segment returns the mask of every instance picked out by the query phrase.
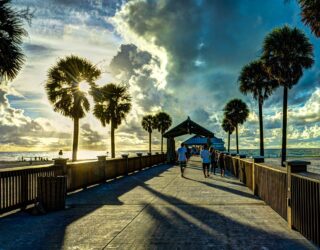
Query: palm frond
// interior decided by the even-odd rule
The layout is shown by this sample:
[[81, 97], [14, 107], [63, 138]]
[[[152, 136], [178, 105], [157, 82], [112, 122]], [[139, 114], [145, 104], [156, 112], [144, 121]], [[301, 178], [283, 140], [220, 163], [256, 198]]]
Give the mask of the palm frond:
[[231, 134], [234, 132], [235, 128], [231, 121], [228, 118], [224, 117], [224, 118], [221, 125], [224, 131]]
[[79, 89], [79, 83], [83, 81], [87, 82], [92, 88], [96, 88], [95, 81], [100, 75], [100, 70], [86, 59], [72, 55], [61, 59], [55, 65], [49, 69], [45, 88], [46, 90], [49, 101], [53, 104], [54, 110], [66, 116], [73, 118], [81, 118], [85, 116], [86, 112], [88, 112], [90, 108], [90, 104], [87, 98], [87, 94]]
[[320, 1], [314, 0], [301, 0], [297, 1], [299, 2], [301, 8], [301, 12], [302, 20], [306, 25], [310, 26], [312, 32], [318, 37], [320, 37]]
[[231, 121], [232, 125], [235, 126], [238, 124], [243, 124], [246, 120], [249, 114], [249, 110], [246, 104], [242, 100], [238, 99], [233, 99], [229, 101], [224, 108], [224, 114], [227, 119]]
[[262, 102], [269, 97], [278, 86], [278, 84], [275, 80], [271, 78], [262, 60], [258, 60], [250, 63], [244, 66], [241, 71], [238, 81], [240, 86], [239, 88], [242, 93], [246, 95], [249, 93], [253, 95], [254, 99], [258, 100]]
[[296, 84], [303, 74], [303, 70], [311, 67], [314, 63], [313, 46], [303, 32], [296, 28], [291, 28], [287, 26], [282, 26], [284, 27], [274, 29], [271, 33], [268, 34], [264, 40], [262, 58], [271, 77], [280, 84], [289, 88]]
[[[131, 103], [131, 97], [126, 86], [121, 85], [117, 85], [112, 83], [111, 83], [99, 88], [94, 88], [91, 92], [95, 101], [94, 114], [101, 122], [104, 126], [112, 121], [115, 129], [120, 125], [130, 111], [132, 106]], [[95, 112], [96, 109], [100, 112]]]
[[155, 117], [151, 115], [147, 115], [142, 118], [141, 126], [142, 124], [143, 129], [150, 133], [152, 133], [152, 132], [154, 128], [155, 121]]
[[23, 27], [23, 21], [24, 19], [21, 15], [21, 11], [14, 10], [10, 5], [10, 1], [6, 0], [2, 0], [0, 3], [0, 67], [0, 80], [13, 80], [17, 75], [21, 68], [24, 62], [25, 58], [21, 45], [22, 46], [23, 37], [27, 36], [27, 31]]
[[163, 133], [169, 129], [172, 124], [172, 120], [169, 114], [168, 114], [164, 112], [159, 112], [159, 113], [155, 115], [154, 124], [154, 129], [158, 129], [159, 132], [163, 134]]

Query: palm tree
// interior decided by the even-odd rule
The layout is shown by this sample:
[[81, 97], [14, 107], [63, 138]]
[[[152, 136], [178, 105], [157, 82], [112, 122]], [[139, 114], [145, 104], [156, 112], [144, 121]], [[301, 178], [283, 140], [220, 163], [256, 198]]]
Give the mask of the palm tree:
[[54, 105], [54, 111], [60, 112], [63, 115], [71, 118], [74, 122], [73, 143], [72, 160], [77, 161], [78, 140], [79, 134], [79, 119], [83, 118], [90, 108], [90, 104], [87, 98], [88, 93], [82, 89], [83, 83], [87, 84], [92, 87], [95, 86], [95, 80], [100, 76], [101, 72], [85, 58], [81, 58], [77, 56], [72, 55], [58, 60], [56, 65], [49, 69], [48, 73], [48, 77], [45, 88], [48, 96], [49, 101]]
[[17, 11], [13, 9], [10, 5], [10, 0], [2, 0], [0, 3], [0, 84], [4, 81], [8, 80], [12, 80], [16, 77], [18, 73], [21, 68], [24, 61], [24, 55], [21, 47], [23, 40], [22, 40], [24, 36], [27, 36], [27, 31], [23, 27], [23, 19], [27, 19], [22, 11]]
[[277, 84], [269, 75], [262, 61], [258, 60], [253, 62], [243, 67], [238, 80], [240, 84], [240, 91], [245, 94], [251, 93], [253, 95], [254, 99], [258, 101], [259, 111], [259, 120], [260, 142], [260, 156], [264, 156], [263, 128], [263, 116], [262, 107], [265, 100], [272, 94], [274, 90], [277, 86]]
[[298, 0], [299, 3], [301, 8], [302, 21], [311, 28], [312, 32], [317, 36], [315, 37], [320, 37], [320, 6], [319, 1], [313, 0]]
[[228, 133], [228, 152], [230, 152], [230, 136], [234, 131], [235, 127], [232, 124], [230, 120], [225, 117], [224, 118], [222, 122], [222, 127], [224, 131]]
[[278, 84], [284, 88], [283, 101], [283, 115], [282, 138], [282, 157], [281, 161], [283, 166], [286, 159], [287, 131], [287, 116], [288, 94], [288, 90], [297, 83], [303, 74], [303, 69], [311, 67], [314, 63], [313, 56], [313, 46], [303, 32], [296, 28], [291, 28], [287, 26], [275, 29], [265, 37], [263, 47], [263, 53], [262, 57], [269, 73], [272, 78], [277, 81]]
[[155, 117], [151, 115], [147, 115], [142, 118], [142, 125], [143, 129], [147, 131], [149, 134], [149, 152], [151, 155], [151, 136], [153, 129], [155, 129], [157, 128], [155, 124]]
[[96, 88], [93, 92], [92, 91], [95, 103], [94, 110], [94, 115], [99, 119], [101, 123], [105, 128], [106, 124], [111, 124], [111, 157], [115, 159], [115, 131], [125, 118], [131, 109], [131, 97], [128, 91], [128, 87], [124, 85], [118, 85], [110, 83], [100, 88]]
[[249, 111], [247, 105], [242, 100], [238, 99], [234, 99], [230, 101], [229, 101], [224, 108], [224, 114], [227, 119], [230, 120], [231, 124], [235, 127], [236, 131], [236, 142], [237, 154], [239, 154], [238, 132], [238, 126], [239, 124], [243, 124], [246, 120], [249, 114]]
[[155, 125], [158, 130], [161, 134], [161, 152], [163, 152], [163, 135], [169, 128], [172, 124], [172, 120], [169, 114], [168, 114], [164, 112], [159, 112], [159, 113], [155, 115]]

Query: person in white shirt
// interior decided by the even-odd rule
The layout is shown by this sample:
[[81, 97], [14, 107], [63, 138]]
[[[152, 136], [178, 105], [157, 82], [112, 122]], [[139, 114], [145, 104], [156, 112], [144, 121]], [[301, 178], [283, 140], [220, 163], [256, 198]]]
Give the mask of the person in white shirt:
[[209, 177], [209, 173], [210, 159], [210, 152], [209, 152], [207, 144], [206, 146], [205, 144], [202, 151], [201, 149], [200, 155], [202, 159], [203, 170], [204, 176], [205, 178]]
[[179, 165], [180, 163], [181, 176], [184, 177], [184, 171], [186, 167], [187, 158], [186, 156], [187, 150], [184, 145], [183, 143], [182, 143], [180, 148], [177, 151], [178, 159]]

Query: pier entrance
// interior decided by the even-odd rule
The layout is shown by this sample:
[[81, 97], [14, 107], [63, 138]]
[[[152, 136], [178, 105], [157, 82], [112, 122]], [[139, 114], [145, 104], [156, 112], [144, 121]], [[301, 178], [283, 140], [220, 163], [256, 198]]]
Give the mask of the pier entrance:
[[175, 127], [166, 132], [163, 136], [168, 139], [167, 140], [167, 158], [168, 162], [175, 162], [176, 157], [175, 148], [175, 137], [181, 136], [187, 134], [194, 134], [206, 137], [208, 138], [208, 143], [210, 143], [209, 138], [210, 138], [214, 137], [214, 133], [210, 131], [193, 121], [188, 116], [187, 120], [186, 120]]

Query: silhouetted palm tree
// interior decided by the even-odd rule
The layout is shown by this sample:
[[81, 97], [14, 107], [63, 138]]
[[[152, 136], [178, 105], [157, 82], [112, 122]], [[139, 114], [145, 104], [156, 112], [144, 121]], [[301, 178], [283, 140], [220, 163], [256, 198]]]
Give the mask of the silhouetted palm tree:
[[240, 84], [240, 91], [245, 94], [251, 93], [253, 95], [254, 99], [258, 101], [259, 111], [259, 120], [260, 142], [260, 155], [264, 157], [263, 126], [263, 116], [262, 107], [265, 100], [272, 94], [274, 90], [278, 85], [269, 75], [262, 61], [258, 60], [259, 61], [254, 61], [247, 65], [243, 67], [238, 80]]
[[311, 28], [312, 32], [318, 37], [320, 37], [320, 5], [319, 1], [315, 0], [298, 0], [299, 3], [301, 8], [302, 21]]
[[86, 112], [91, 108], [87, 97], [88, 93], [82, 90], [80, 84], [85, 83], [92, 87], [95, 86], [95, 81], [101, 74], [99, 69], [98, 69], [90, 62], [84, 58], [76, 57], [78, 56], [71, 55], [59, 60], [56, 65], [49, 69], [48, 74], [48, 78], [45, 86], [49, 101], [54, 105], [54, 111], [60, 112], [63, 115], [72, 118], [74, 122], [73, 147], [72, 158], [73, 162], [77, 160], [78, 141], [79, 133], [79, 119], [84, 117]]
[[21, 68], [24, 61], [24, 55], [21, 47], [23, 42], [22, 40], [24, 36], [27, 36], [27, 32], [23, 27], [23, 19], [25, 19], [22, 12], [14, 10], [10, 5], [10, 0], [1, 0], [0, 3], [0, 84], [5, 80], [11, 80], [15, 78]]
[[303, 69], [311, 67], [314, 63], [313, 56], [313, 46], [303, 32], [296, 28], [291, 28], [287, 26], [275, 29], [265, 37], [263, 47], [263, 56], [262, 56], [270, 76], [278, 82], [278, 84], [284, 88], [283, 101], [283, 115], [282, 138], [282, 164], [283, 166], [286, 159], [287, 129], [287, 115], [288, 91], [293, 85], [297, 84], [303, 73]]
[[108, 124], [111, 124], [111, 157], [115, 159], [115, 131], [125, 118], [131, 109], [131, 97], [128, 92], [128, 88], [124, 85], [118, 85], [110, 83], [100, 88], [98, 88], [93, 91], [93, 95], [95, 103], [94, 110], [94, 114], [101, 122], [104, 127]]
[[168, 114], [164, 112], [159, 112], [159, 113], [155, 115], [155, 125], [158, 130], [161, 134], [161, 152], [163, 152], [163, 134], [169, 129], [172, 124], [172, 120], [169, 114]]
[[224, 108], [224, 113], [225, 117], [229, 120], [236, 130], [236, 145], [238, 155], [239, 153], [238, 133], [238, 126], [239, 124], [243, 124], [246, 120], [249, 114], [249, 111], [247, 105], [242, 100], [238, 99], [233, 99], [228, 102]]
[[234, 132], [235, 128], [232, 124], [230, 120], [225, 117], [224, 118], [222, 122], [222, 127], [224, 131], [228, 133], [228, 152], [230, 152], [230, 135]]
[[155, 121], [155, 117], [151, 115], [147, 115], [142, 118], [142, 125], [143, 129], [147, 131], [149, 134], [149, 152], [151, 155], [151, 137], [153, 129], [157, 129]]

